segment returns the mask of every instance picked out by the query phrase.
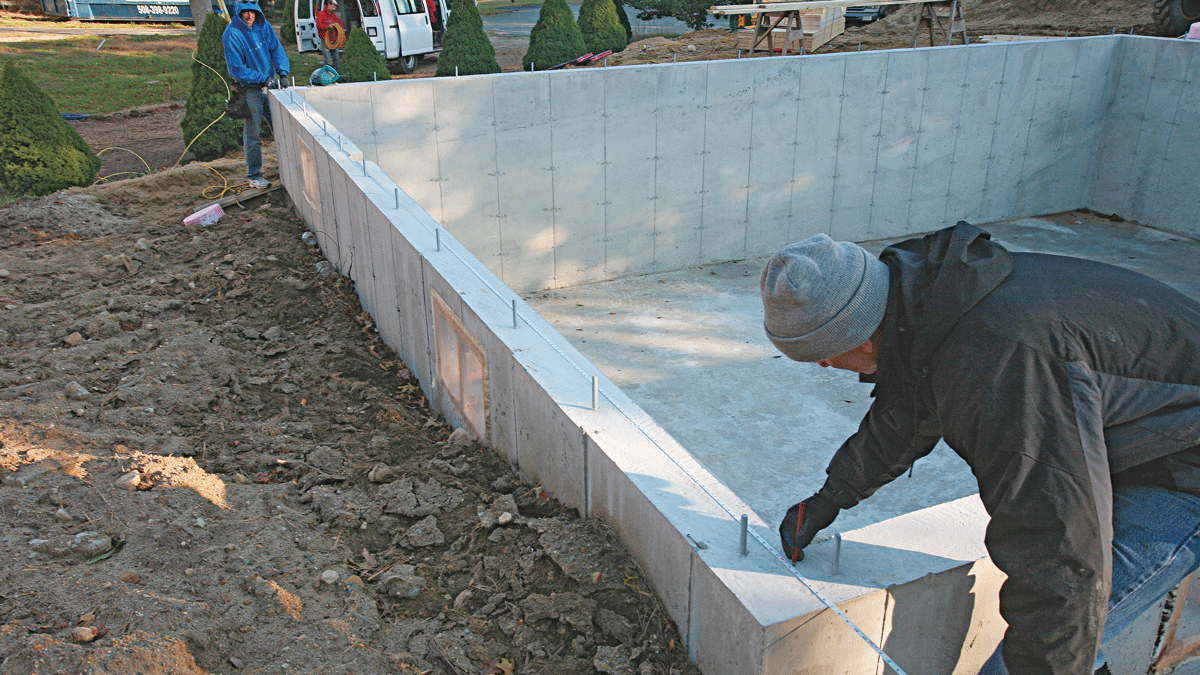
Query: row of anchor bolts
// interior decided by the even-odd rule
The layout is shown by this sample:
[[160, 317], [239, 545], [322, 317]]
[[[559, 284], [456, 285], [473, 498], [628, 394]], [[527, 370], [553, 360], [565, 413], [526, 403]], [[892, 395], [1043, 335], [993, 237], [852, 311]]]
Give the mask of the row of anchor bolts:
[[[743, 557], [748, 556], [747, 535], [748, 537], [748, 514], [742, 514], [740, 520], [739, 555]], [[840, 552], [842, 540], [841, 534], [839, 533], [834, 535], [835, 549], [832, 564], [832, 575], [837, 576], [840, 572]]]

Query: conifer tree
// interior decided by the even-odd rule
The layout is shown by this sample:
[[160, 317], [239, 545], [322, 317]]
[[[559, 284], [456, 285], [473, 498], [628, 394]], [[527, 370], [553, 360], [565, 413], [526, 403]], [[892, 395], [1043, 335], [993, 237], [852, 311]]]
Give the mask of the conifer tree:
[[631, 42], [633, 34], [630, 21], [626, 12], [623, 0], [613, 0], [620, 23], [625, 31], [627, 39], [627, 45]]
[[76, 129], [64, 121], [53, 100], [17, 68], [14, 62], [8, 61], [0, 74], [0, 184], [11, 195], [43, 195], [75, 185], [84, 186], [94, 181], [101, 161], [84, 141]]
[[294, 0], [283, 0], [282, 17], [279, 28], [280, 32], [280, 38], [283, 44], [290, 46], [297, 44], [297, 38], [295, 30]]
[[588, 52], [598, 54], [608, 50], [619, 52], [626, 48], [628, 38], [623, 27], [621, 26], [613, 0], [583, 0], [580, 10], [578, 24]]
[[531, 32], [528, 50], [523, 58], [523, 66], [525, 70], [544, 70], [586, 54], [587, 49], [578, 25], [565, 0], [546, 0], [541, 7], [539, 18]]
[[368, 82], [376, 80], [382, 81], [392, 79], [384, 56], [377, 50], [364, 30], [360, 27], [355, 26], [350, 29], [342, 57], [340, 62], [341, 68], [338, 73], [342, 76], [341, 81], [350, 82]]
[[495, 51], [483, 28], [483, 23], [473, 0], [461, 0], [455, 3], [446, 24], [446, 32], [442, 40], [442, 50], [439, 55], [436, 75], [440, 77], [447, 76], [497, 73], [501, 72], [501, 68], [495, 56]]
[[185, 144], [198, 159], [205, 161], [215, 159], [241, 146], [243, 122], [223, 116], [225, 104], [231, 93], [222, 41], [223, 31], [229, 24], [213, 15], [204, 22], [198, 38], [191, 66], [192, 72], [192, 87], [186, 102], [186, 112], [181, 124]]

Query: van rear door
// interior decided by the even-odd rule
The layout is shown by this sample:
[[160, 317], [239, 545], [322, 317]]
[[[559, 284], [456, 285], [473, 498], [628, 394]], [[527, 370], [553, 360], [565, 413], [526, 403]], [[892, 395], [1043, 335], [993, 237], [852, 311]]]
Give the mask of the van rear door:
[[383, 0], [393, 4], [398, 16], [398, 27], [400, 35], [400, 55], [406, 56], [429, 53], [433, 51], [433, 35], [428, 14], [426, 10], [425, 0]]
[[361, 18], [361, 26], [377, 50], [387, 58], [395, 58], [399, 55], [397, 45], [388, 43], [394, 41], [394, 37], [390, 41], [386, 32], [383, 18], [380, 14], [379, 8], [375, 0], [357, 0]]
[[314, 9], [314, 0], [294, 0], [294, 23], [297, 40], [297, 46], [298, 52], [318, 51], [319, 49]]

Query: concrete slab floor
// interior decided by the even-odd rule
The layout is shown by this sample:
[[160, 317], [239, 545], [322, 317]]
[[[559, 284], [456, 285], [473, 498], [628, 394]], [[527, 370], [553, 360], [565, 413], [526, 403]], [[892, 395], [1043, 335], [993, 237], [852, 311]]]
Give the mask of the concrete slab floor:
[[[855, 429], [870, 404], [871, 385], [859, 383], [852, 373], [791, 361], [779, 354], [763, 335], [758, 279], [766, 258], [731, 262], [526, 295], [525, 300], [767, 522], [777, 522], [790, 505], [812, 494], [825, 481], [824, 469], [835, 450]], [[1076, 211], [982, 226], [1013, 251], [1036, 251], [1089, 258], [1144, 272], [1200, 300], [1200, 241], [1081, 211]], [[906, 513], [977, 493], [976, 483], [966, 464], [943, 443], [915, 465], [911, 476], [901, 477], [852, 510], [844, 511], [818, 541]], [[895, 240], [862, 243], [875, 254]]]

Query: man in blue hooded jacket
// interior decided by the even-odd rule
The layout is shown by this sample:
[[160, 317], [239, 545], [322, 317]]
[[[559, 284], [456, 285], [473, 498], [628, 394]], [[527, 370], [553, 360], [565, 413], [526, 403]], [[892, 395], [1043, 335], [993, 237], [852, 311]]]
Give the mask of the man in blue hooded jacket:
[[284, 88], [290, 71], [290, 62], [280, 41], [257, 4], [240, 0], [235, 7], [235, 15], [225, 30], [222, 38], [228, 74], [244, 91], [250, 114], [244, 121], [243, 140], [249, 186], [256, 189], [266, 189], [271, 183], [263, 178], [260, 131], [262, 122], [270, 123], [270, 112], [265, 89], [273, 80]]

